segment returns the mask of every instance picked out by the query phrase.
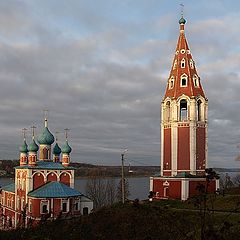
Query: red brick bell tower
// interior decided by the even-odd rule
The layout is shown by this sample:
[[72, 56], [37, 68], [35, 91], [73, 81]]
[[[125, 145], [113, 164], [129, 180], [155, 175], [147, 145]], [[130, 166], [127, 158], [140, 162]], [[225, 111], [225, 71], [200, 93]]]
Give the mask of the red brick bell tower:
[[162, 101], [161, 110], [162, 108], [161, 133], [161, 175], [166, 176], [174, 176], [181, 172], [200, 175], [205, 172], [205, 169], [207, 161], [207, 123], [208, 101], [204, 93], [199, 76], [197, 72], [195, 64], [185, 36], [184, 29], [186, 21], [183, 17], [179, 20], [180, 28], [180, 33], [171, 70], [168, 80], [166, 91]]
[[201, 83], [200, 78], [197, 72], [195, 64], [185, 36], [185, 27], [186, 21], [182, 16], [179, 21], [180, 31], [176, 49], [169, 77], [167, 83], [166, 91], [161, 104], [161, 172], [160, 177], [151, 178], [150, 183], [150, 190], [156, 193], [155, 198], [178, 198], [185, 200], [189, 197], [195, 194], [196, 185], [200, 182], [205, 181], [205, 169], [207, 166], [207, 150], [208, 100], [205, 95]]

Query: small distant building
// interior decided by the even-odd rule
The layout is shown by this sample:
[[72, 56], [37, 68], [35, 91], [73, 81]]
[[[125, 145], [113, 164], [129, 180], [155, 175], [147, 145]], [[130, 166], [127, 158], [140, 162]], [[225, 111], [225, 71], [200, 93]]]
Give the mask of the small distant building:
[[88, 198], [74, 188], [74, 168], [70, 166], [70, 154], [72, 150], [68, 142], [67, 133], [65, 143], [61, 150], [56, 139], [52, 152], [52, 145], [55, 141], [54, 137], [48, 128], [48, 122], [45, 118], [45, 125], [42, 132], [38, 137], [37, 141], [40, 145], [36, 144], [33, 127], [33, 135], [31, 144], [27, 145], [25, 135], [22, 146], [20, 148], [20, 166], [15, 167], [15, 182], [1, 188], [0, 199], [1, 203], [0, 216], [0, 228], [14, 228], [18, 226], [23, 226], [34, 225], [45, 219], [55, 219], [59, 217], [71, 217], [80, 215], [89, 214], [93, 208], [93, 202]]
[[[186, 200], [190, 197], [194, 196], [198, 194], [197, 186], [200, 184], [206, 185], [205, 169], [207, 168], [207, 153], [208, 119], [208, 100], [203, 90], [200, 78], [197, 72], [196, 66], [186, 39], [184, 30], [186, 21], [183, 17], [179, 20], [180, 30], [180, 34], [178, 40], [174, 58], [164, 97], [163, 96], [161, 107], [161, 168], [160, 177], [150, 177], [150, 191], [153, 192], [153, 199], [177, 199]], [[218, 181], [212, 180], [208, 185], [208, 192], [214, 192], [218, 187]]]

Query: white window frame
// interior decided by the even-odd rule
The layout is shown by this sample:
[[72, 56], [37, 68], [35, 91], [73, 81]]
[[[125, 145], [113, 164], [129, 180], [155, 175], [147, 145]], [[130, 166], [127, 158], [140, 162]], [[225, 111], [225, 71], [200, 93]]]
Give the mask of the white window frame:
[[169, 87], [167, 88], [172, 89], [174, 88], [174, 77], [172, 76], [169, 80]]
[[[179, 121], [183, 122], [188, 120], [189, 118], [189, 103], [187, 99], [183, 98], [181, 100], [180, 98], [179, 105]], [[186, 113], [186, 115], [184, 115], [182, 111], [184, 108], [181, 108], [181, 101], [184, 100], [185, 100], [187, 105], [186, 108], [186, 109], [184, 113]]]
[[[49, 201], [47, 200], [41, 200], [40, 205], [40, 214], [45, 214], [49, 213]], [[43, 212], [43, 206], [44, 206], [47, 205], [47, 212]]]
[[[61, 199], [61, 211], [64, 213], [68, 213], [69, 211], [69, 200], [67, 199]], [[66, 210], [68, 211], [64, 212], [63, 211], [63, 203], [66, 203]]]
[[181, 49], [181, 54], [184, 54], [185, 53], [185, 49]]
[[185, 58], [184, 57], [181, 61], [181, 68], [185, 68], [186, 62]]
[[192, 69], [194, 69], [194, 62], [191, 58], [189, 61], [190, 67]]
[[[80, 199], [75, 199], [74, 202], [74, 211], [80, 211], [81, 210], [80, 205]], [[78, 204], [78, 208], [76, 208], [76, 204]]]
[[[188, 85], [188, 76], [184, 73], [185, 74], [181, 75], [180, 87], [187, 87]], [[183, 79], [186, 79], [186, 85], [183, 85], [182, 82]]]
[[194, 73], [193, 80], [194, 86], [198, 88], [199, 86], [199, 77], [195, 74]]
[[175, 59], [173, 66], [173, 70], [175, 70], [177, 66], [177, 59]]

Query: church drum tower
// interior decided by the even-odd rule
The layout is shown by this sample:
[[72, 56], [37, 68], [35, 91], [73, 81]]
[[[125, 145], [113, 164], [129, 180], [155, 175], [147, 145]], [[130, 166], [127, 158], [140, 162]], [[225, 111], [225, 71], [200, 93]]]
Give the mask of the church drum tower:
[[[167, 84], [165, 94], [162, 100], [161, 109], [161, 172], [160, 177], [150, 177], [150, 191], [154, 192], [154, 199], [169, 198], [185, 200], [197, 194], [196, 185], [206, 183], [205, 172], [207, 165], [207, 145], [208, 123], [208, 100], [205, 95], [201, 83], [200, 78], [197, 72], [195, 64], [185, 36], [184, 29], [186, 21], [183, 17], [179, 20], [180, 32], [170, 74]], [[211, 192], [215, 191], [218, 186], [217, 181], [212, 181], [208, 190]]]

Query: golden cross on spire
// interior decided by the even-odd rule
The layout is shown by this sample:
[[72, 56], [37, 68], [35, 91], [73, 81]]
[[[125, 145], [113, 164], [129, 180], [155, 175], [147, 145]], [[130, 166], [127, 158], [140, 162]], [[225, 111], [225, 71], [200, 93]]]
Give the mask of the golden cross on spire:
[[27, 128], [23, 128], [22, 131], [24, 140], [26, 140], [26, 134]]
[[35, 131], [36, 127], [34, 125], [32, 127], [31, 125], [32, 132], [32, 136], [34, 140], [35, 135]]
[[45, 109], [43, 110], [44, 118], [45, 127], [48, 127], [47, 119], [48, 117], [49, 110]]
[[67, 141], [68, 139], [68, 132], [71, 130], [67, 128], [65, 130], [64, 128], [65, 131], [65, 135]]
[[48, 114], [49, 110], [47, 109], [43, 109], [44, 118], [47, 119], [48, 118]]
[[184, 4], [182, 3], [180, 4], [181, 10], [181, 17], [183, 17], [184, 13]]

